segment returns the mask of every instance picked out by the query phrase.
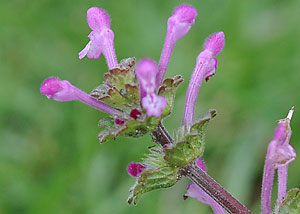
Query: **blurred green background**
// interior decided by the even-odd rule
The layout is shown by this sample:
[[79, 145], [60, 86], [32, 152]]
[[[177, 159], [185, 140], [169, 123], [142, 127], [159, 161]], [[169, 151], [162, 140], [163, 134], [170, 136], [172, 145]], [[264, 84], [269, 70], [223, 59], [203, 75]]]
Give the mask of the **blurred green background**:
[[[127, 205], [126, 201], [129, 187], [136, 181], [127, 175], [126, 166], [132, 161], [139, 161], [147, 146], [152, 145], [150, 136], [138, 139], [118, 138], [117, 140], [100, 145], [97, 138], [98, 129], [97, 122], [104, 114], [78, 102], [61, 103], [49, 100], [40, 94], [39, 87], [43, 80], [49, 76], [57, 76], [70, 82], [88, 92], [103, 81], [103, 75], [107, 68], [103, 56], [98, 60], [79, 60], [77, 54], [87, 43], [90, 30], [86, 22], [86, 10], [92, 6], [98, 6], [107, 10], [112, 18], [112, 28], [115, 33], [115, 43], [118, 59], [134, 56], [138, 58], [151, 57], [158, 61], [164, 40], [167, 19], [174, 8], [184, 1], [166, 0], [128, 0], [124, 1], [66, 0], [3, 0], [0, 4], [0, 144], [0, 214], [39, 213], [48, 214], [59, 213], [94, 213], [109, 214], [120, 213], [171, 214], [190, 213], [212, 213], [209, 207], [200, 203], [194, 199], [181, 200], [189, 180], [184, 178], [174, 187], [149, 193], [144, 196], [136, 207]], [[173, 115], [164, 122], [171, 134], [176, 127], [182, 124], [186, 88], [198, 54], [206, 37], [211, 33], [222, 30], [226, 36], [226, 47], [219, 57], [219, 66], [216, 74], [209, 82], [202, 85], [197, 105], [197, 116], [203, 114], [210, 108], [216, 108], [219, 114], [208, 127], [206, 150], [204, 157], [210, 174], [228, 190], [255, 213], [260, 213], [260, 191], [264, 158], [268, 142], [272, 139], [277, 120], [286, 116], [291, 106], [295, 105], [295, 113], [292, 122], [293, 135], [291, 142], [300, 155], [300, 27], [300, 1], [260, 0], [245, 1], [237, 0], [215, 0], [205, 1], [188, 0], [183, 2], [195, 5], [199, 14], [195, 25], [187, 35], [176, 44], [166, 76], [182, 74], [186, 80], [179, 88]], [[300, 187], [300, 158], [289, 167], [289, 187]]]

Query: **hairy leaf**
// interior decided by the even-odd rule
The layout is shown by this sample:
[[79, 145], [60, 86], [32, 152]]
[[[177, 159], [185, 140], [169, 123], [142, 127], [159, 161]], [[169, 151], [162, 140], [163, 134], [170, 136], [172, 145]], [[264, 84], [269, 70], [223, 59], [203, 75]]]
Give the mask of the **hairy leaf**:
[[299, 214], [300, 212], [300, 189], [296, 188], [289, 190], [286, 197], [283, 201], [279, 207], [279, 214]]
[[206, 116], [195, 122], [192, 126], [188, 132], [182, 127], [177, 131], [180, 132], [176, 134], [176, 140], [174, 145], [169, 146], [169, 148], [165, 149], [165, 154], [164, 159], [171, 165], [177, 167], [183, 167], [195, 160], [197, 158], [202, 156], [204, 151], [205, 142], [204, 141], [205, 135], [204, 131], [208, 124], [211, 119], [216, 116], [216, 110], [211, 110]]
[[130, 190], [130, 194], [128, 200], [129, 205], [132, 203], [136, 205], [139, 198], [145, 193], [154, 190], [162, 188], [167, 188], [173, 186], [180, 178], [179, 168], [174, 167], [170, 166], [163, 158], [164, 154], [161, 146], [150, 147], [149, 149], [151, 153], [146, 156], [143, 162], [146, 168], [137, 179], [135, 184]]
[[158, 91], [158, 94], [165, 97], [167, 100], [167, 105], [162, 114], [164, 118], [165, 117], [167, 116], [171, 113], [173, 105], [174, 105], [175, 93], [178, 86], [183, 80], [182, 76], [178, 75], [173, 78], [168, 78], [164, 80]]
[[98, 86], [91, 92], [91, 96], [114, 107], [119, 108], [123, 110], [128, 113], [134, 108], [140, 107], [140, 97], [139, 93], [138, 82], [135, 73], [135, 58], [129, 58], [121, 61], [118, 67], [114, 68], [104, 75], [106, 81], [102, 84]]

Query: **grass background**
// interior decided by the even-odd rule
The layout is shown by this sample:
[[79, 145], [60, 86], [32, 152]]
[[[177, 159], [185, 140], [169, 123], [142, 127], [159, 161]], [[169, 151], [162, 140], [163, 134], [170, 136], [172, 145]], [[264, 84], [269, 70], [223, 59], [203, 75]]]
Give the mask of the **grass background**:
[[[164, 40], [167, 19], [174, 8], [183, 1], [167, 0], [87, 1], [71, 0], [8, 0], [0, 3], [0, 179], [0, 213], [7, 214], [28, 213], [32, 214], [73, 213], [95, 213], [114, 214], [141, 213], [148, 214], [211, 213], [210, 208], [193, 199], [181, 200], [189, 180], [183, 179], [174, 187], [149, 193], [143, 197], [137, 207], [127, 205], [126, 201], [129, 188], [135, 181], [127, 175], [126, 167], [130, 161], [139, 161], [147, 146], [152, 144], [149, 136], [137, 139], [122, 138], [100, 145], [97, 139], [98, 128], [97, 123], [105, 114], [77, 102], [60, 103], [48, 100], [38, 92], [41, 82], [49, 76], [57, 76], [70, 82], [88, 92], [102, 81], [107, 68], [103, 57], [98, 60], [78, 59], [77, 54], [87, 43], [90, 30], [86, 22], [86, 10], [92, 6], [98, 6], [107, 10], [112, 18], [112, 28], [115, 33], [115, 43], [118, 59], [134, 56], [138, 58], [150, 57], [158, 61]], [[186, 89], [198, 55], [207, 36], [216, 31], [224, 31], [226, 36], [226, 45], [224, 51], [220, 54], [217, 74], [202, 86], [196, 107], [199, 117], [212, 107], [218, 109], [218, 115], [208, 127], [206, 150], [204, 157], [210, 174], [228, 190], [255, 213], [260, 213], [260, 191], [264, 158], [268, 143], [271, 139], [278, 119], [285, 117], [291, 106], [295, 105], [295, 114], [291, 124], [294, 132], [290, 143], [300, 152], [300, 101], [299, 97], [300, 85], [300, 31], [299, 27], [300, 13], [300, 1], [258, 0], [247, 1], [233, 0], [216, 0], [206, 1], [186, 0], [185, 2], [195, 6], [199, 14], [195, 25], [185, 37], [181, 39], [175, 47], [166, 76], [182, 74], [186, 81], [179, 88], [173, 115], [164, 122], [171, 134], [182, 122]], [[300, 187], [300, 159], [290, 165], [288, 187]]]

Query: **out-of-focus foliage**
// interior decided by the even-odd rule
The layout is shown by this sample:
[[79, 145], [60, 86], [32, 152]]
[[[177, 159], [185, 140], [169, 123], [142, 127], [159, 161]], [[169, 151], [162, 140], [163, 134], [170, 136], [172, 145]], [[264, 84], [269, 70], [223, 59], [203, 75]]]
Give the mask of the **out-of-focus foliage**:
[[[57, 76], [63, 79], [68, 79], [71, 83], [88, 92], [101, 83], [107, 68], [103, 57], [98, 60], [78, 59], [77, 54], [85, 45], [88, 40], [87, 36], [90, 31], [86, 22], [86, 10], [92, 6], [100, 6], [111, 14], [117, 54], [119, 59], [135, 56], [137, 60], [143, 57], [159, 59], [165, 35], [167, 19], [175, 6], [182, 2], [170, 0], [85, 1], [71, 0], [11, 0], [0, 2], [0, 155], [0, 213], [8, 214], [27, 213], [108, 213], [147, 213], [211, 213], [209, 208], [193, 199], [183, 201], [182, 196], [185, 192], [188, 181], [184, 179], [170, 189], [157, 191], [146, 194], [137, 207], [127, 205], [128, 188], [136, 181], [127, 175], [126, 166], [130, 161], [140, 161], [142, 153], [146, 153], [147, 146], [153, 145], [149, 136], [136, 139], [123, 138], [100, 145], [97, 138], [98, 129], [97, 122], [106, 115], [77, 102], [61, 103], [48, 100], [38, 92], [40, 84], [47, 76]], [[208, 167], [208, 172], [235, 196], [248, 206], [254, 213], [259, 213], [259, 202], [264, 156], [278, 118], [285, 117], [291, 106], [295, 104], [295, 114], [291, 124], [293, 132], [291, 143], [300, 154], [300, 56], [300, 36], [299, 19], [300, 2], [296, 0], [284, 1], [272, 0], [264, 1], [214, 0], [210, 1], [188, 0], [184, 2], [195, 6], [199, 13], [196, 23], [188, 34], [176, 44], [167, 73], [168, 78], [180, 73], [186, 81], [178, 87], [174, 112], [164, 123], [171, 133], [182, 124], [186, 87], [205, 38], [210, 34], [217, 31], [224, 31], [226, 36], [226, 47], [219, 57], [218, 73], [201, 87], [197, 109], [197, 116], [203, 115], [210, 108], [216, 108], [219, 114], [210, 124], [208, 128], [204, 158]], [[290, 164], [288, 187], [300, 187], [300, 159]]]

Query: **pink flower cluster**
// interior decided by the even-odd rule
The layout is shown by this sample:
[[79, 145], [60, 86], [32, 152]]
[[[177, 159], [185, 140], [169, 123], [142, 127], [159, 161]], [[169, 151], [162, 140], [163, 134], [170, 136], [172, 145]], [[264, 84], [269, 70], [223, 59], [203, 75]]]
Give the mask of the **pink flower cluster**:
[[[179, 39], [186, 35], [194, 24], [197, 16], [197, 11], [194, 7], [184, 4], [176, 8], [167, 23], [167, 31], [164, 44], [158, 65], [154, 60], [147, 58], [141, 59], [138, 64], [135, 71], [139, 84], [141, 103], [148, 116], [160, 117], [168, 102], [164, 97], [157, 95], [157, 91], [162, 82], [166, 72], [174, 46]], [[93, 7], [87, 10], [87, 22], [92, 31], [88, 36], [90, 40], [82, 51], [79, 52], [79, 59], [83, 59], [86, 56], [91, 59], [99, 59], [102, 53], [106, 60], [108, 68], [110, 70], [118, 66], [114, 45], [114, 33], [111, 29], [111, 21], [107, 12], [99, 7]], [[221, 52], [224, 46], [224, 32], [219, 32], [210, 36], [204, 44], [204, 48], [197, 58], [197, 63], [191, 78], [186, 97], [184, 120], [185, 125], [188, 130], [194, 119], [194, 109], [201, 84], [204, 79], [208, 80], [216, 71], [218, 62], [215, 57]], [[62, 102], [76, 100], [83, 102], [99, 110], [115, 116], [115, 124], [124, 124], [123, 120], [118, 119], [118, 115], [122, 115], [122, 111], [114, 108], [102, 102], [97, 100], [74, 86], [66, 80], [61, 80], [54, 77], [50, 77], [44, 81], [40, 89], [41, 93], [47, 96], [47, 98]], [[194, 197], [204, 203], [209, 204], [216, 213], [224, 213], [224, 210], [209, 196], [195, 184], [190, 184], [186, 196]], [[147, 168], [139, 163], [131, 163], [128, 167], [128, 173], [132, 176], [138, 176]], [[200, 158], [197, 163], [202, 163]], [[135, 117], [136, 113], [130, 116]], [[205, 166], [203, 162], [202, 166]]]

